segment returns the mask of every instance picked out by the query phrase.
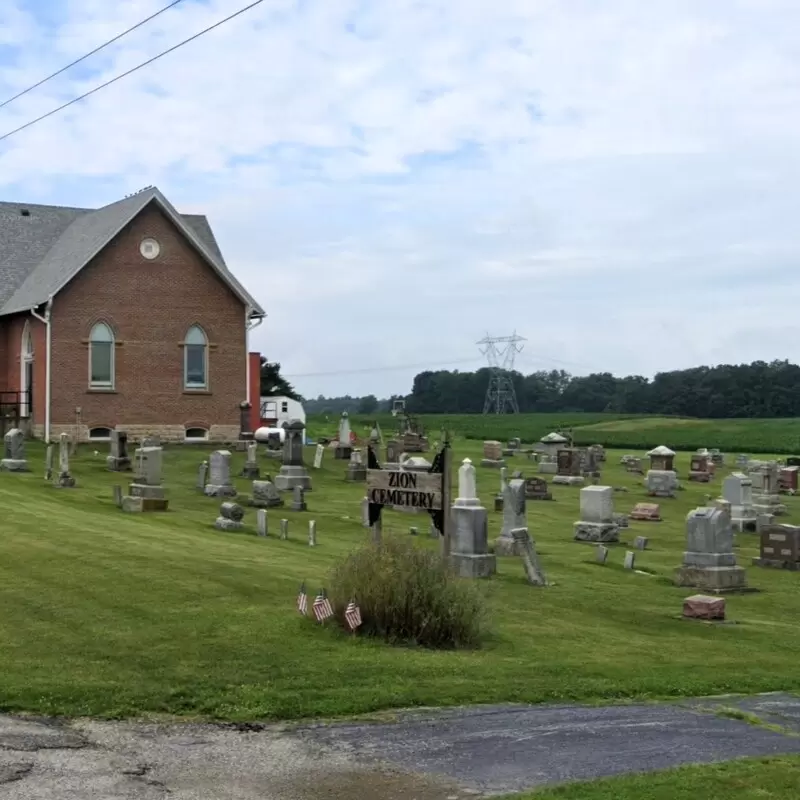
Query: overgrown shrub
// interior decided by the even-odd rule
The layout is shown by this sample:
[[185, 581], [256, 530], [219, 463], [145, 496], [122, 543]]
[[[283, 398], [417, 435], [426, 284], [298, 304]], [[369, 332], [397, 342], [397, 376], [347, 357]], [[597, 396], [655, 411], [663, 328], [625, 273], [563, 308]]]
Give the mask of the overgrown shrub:
[[430, 648], [462, 648], [479, 646], [487, 631], [488, 621], [484, 596], [475, 584], [457, 577], [447, 569], [440, 555], [398, 538], [386, 537], [381, 546], [370, 544], [354, 552], [331, 573], [329, 596], [339, 619], [343, 621], [345, 608], [354, 596], [360, 607], [363, 623], [359, 630], [360, 635], [379, 637], [393, 643], [411, 643]]

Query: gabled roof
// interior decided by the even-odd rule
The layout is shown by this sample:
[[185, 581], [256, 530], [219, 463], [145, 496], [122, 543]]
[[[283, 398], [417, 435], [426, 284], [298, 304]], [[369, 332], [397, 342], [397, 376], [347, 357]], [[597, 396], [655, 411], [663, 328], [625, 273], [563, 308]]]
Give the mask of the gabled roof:
[[265, 312], [228, 270], [206, 218], [200, 215], [181, 216], [157, 188], [152, 187], [96, 210], [47, 206], [27, 206], [23, 204], [0, 203], [0, 315], [26, 311], [45, 302], [60, 291], [128, 224], [151, 203], [155, 203], [180, 231], [209, 265], [250, 310], [253, 317], [264, 317]]
[[646, 454], [648, 456], [674, 456], [677, 454], [669, 448], [663, 445], [661, 445], [653, 449]]
[[551, 432], [540, 439], [540, 442], [548, 444], [557, 443], [567, 443], [569, 440], [565, 437], [555, 432]]

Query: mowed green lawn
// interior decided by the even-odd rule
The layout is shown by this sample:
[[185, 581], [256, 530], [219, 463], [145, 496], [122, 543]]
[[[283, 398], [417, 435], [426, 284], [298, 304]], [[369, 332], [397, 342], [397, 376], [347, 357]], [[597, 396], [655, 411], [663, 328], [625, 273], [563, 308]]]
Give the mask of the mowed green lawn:
[[[54, 714], [107, 716], [169, 714], [240, 720], [349, 715], [405, 706], [512, 701], [579, 700], [600, 701], [800, 688], [800, 642], [796, 622], [800, 607], [800, 574], [748, 567], [758, 548], [754, 534], [740, 537], [739, 559], [759, 593], [730, 597], [727, 607], [738, 625], [712, 626], [680, 620], [681, 602], [690, 591], [672, 586], [669, 578], [682, 557], [685, 513], [719, 491], [721, 476], [712, 485], [690, 484], [677, 500], [663, 500], [664, 523], [634, 523], [622, 537], [649, 536], [652, 548], [636, 557], [646, 574], [622, 571], [625, 545], [615, 546], [606, 567], [594, 563], [595, 547], [572, 542], [572, 522], [578, 518], [578, 488], [554, 487], [555, 502], [528, 502], [528, 519], [552, 587], [529, 588], [517, 559], [499, 558], [497, 577], [483, 583], [496, 631], [480, 652], [433, 652], [361, 640], [301, 618], [294, 607], [298, 587], [304, 579], [312, 592], [325, 583], [330, 567], [368, 537], [359, 520], [363, 487], [344, 482], [345, 463], [333, 461], [329, 451], [322, 471], [313, 471], [308, 513], [270, 510], [271, 536], [265, 539], [254, 536], [255, 511], [247, 510], [247, 533], [221, 533], [212, 528], [219, 504], [195, 491], [196, 468], [208, 449], [176, 446], [165, 450], [165, 482], [172, 504], [167, 514], [125, 515], [112, 504], [112, 485], [130, 478], [106, 472], [104, 454], [85, 444], [72, 466], [79, 487], [60, 491], [43, 482], [43, 448], [30, 446], [31, 475], [0, 474], [0, 710]], [[624, 473], [612, 451], [602, 482], [631, 489], [616, 495], [617, 510], [626, 511], [645, 498], [639, 477]], [[385, 513], [385, 535], [407, 536], [410, 524], [420, 527], [419, 546], [436, 546], [427, 536], [428, 517]], [[479, 491], [488, 508], [500, 481], [497, 471], [479, 468]], [[455, 457], [480, 459], [480, 443], [458, 440]], [[317, 520], [319, 547], [307, 547], [307, 520]], [[275, 535], [282, 515], [290, 520], [290, 541], [280, 541]], [[800, 498], [788, 498], [793, 520], [800, 516]], [[500, 515], [491, 512], [491, 536], [500, 533]], [[533, 474], [523, 456], [509, 463]], [[278, 464], [264, 458], [261, 469], [276, 472]], [[234, 454], [234, 474], [242, 467], [244, 454]], [[689, 455], [680, 455], [678, 467], [685, 472]], [[248, 491], [248, 481], [236, 479], [240, 492]]]

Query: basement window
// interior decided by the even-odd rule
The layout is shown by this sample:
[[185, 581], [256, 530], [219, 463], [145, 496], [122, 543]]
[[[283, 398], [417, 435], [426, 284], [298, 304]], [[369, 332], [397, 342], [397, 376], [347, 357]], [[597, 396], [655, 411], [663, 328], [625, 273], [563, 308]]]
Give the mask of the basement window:
[[107, 427], [94, 427], [89, 430], [89, 437], [90, 441], [109, 441], [111, 437], [111, 429]]
[[196, 427], [186, 429], [185, 434], [185, 442], [190, 443], [199, 443], [208, 441], [208, 431], [203, 428]]

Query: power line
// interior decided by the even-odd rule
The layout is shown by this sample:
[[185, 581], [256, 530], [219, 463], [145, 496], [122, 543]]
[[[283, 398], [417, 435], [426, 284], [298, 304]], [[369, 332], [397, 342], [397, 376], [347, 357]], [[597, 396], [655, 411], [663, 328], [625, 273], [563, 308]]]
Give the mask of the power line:
[[415, 368], [441, 367], [445, 364], [448, 365], [468, 363], [474, 363], [478, 360], [474, 357], [467, 359], [459, 359], [442, 362], [409, 364], [390, 366], [365, 368], [346, 370], [339, 370], [333, 371], [286, 375], [285, 377], [293, 379], [311, 377], [320, 377], [381, 372], [396, 371]]
[[12, 136], [77, 103], [124, 78], [149, 65], [166, 55], [195, 40], [257, 6], [265, 0], [256, 0], [250, 4], [186, 39], [128, 70], [81, 95], [1, 136], [0, 142], [4, 141]]
[[77, 59], [1, 103], [0, 108], [1, 109], [34, 90], [56, 77], [75, 66], [131, 33], [170, 9], [184, 1], [182, 0], [173, 0], [173, 2], [151, 15]]

